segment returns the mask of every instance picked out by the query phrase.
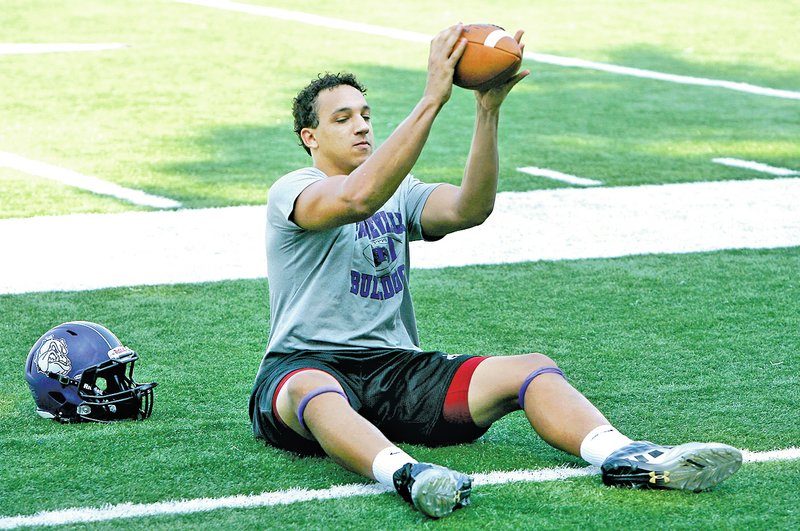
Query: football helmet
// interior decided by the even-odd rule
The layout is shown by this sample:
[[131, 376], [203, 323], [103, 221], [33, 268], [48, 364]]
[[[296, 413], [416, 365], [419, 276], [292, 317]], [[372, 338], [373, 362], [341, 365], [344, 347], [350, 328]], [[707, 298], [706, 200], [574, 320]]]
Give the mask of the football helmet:
[[51, 329], [41, 336], [31, 349], [26, 362], [25, 375], [40, 416], [66, 423], [87, 421], [98, 422], [108, 422], [127, 419], [143, 420], [152, 414], [155, 382], [138, 384], [133, 379], [134, 362], [140, 358], [136, 352], [123, 345], [113, 333], [99, 324], [83, 321], [75, 321], [62, 324]]

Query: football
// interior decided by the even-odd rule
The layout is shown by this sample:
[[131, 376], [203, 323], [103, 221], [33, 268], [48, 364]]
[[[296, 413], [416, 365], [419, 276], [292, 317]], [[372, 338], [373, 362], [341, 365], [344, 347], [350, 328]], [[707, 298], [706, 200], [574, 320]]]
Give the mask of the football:
[[485, 90], [501, 84], [506, 81], [516, 73], [521, 65], [522, 55], [521, 49], [514, 37], [498, 26], [491, 24], [470, 24], [464, 26], [461, 36], [468, 39], [465, 51], [456, 66], [454, 76], [454, 84], [461, 87], [474, 90]]

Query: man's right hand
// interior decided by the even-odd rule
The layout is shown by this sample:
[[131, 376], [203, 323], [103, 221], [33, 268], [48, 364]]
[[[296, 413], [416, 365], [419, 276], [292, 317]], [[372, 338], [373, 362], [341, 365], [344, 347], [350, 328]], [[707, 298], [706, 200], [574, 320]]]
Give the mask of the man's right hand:
[[440, 31], [431, 41], [428, 65], [428, 73], [424, 96], [432, 98], [440, 106], [444, 105], [449, 99], [452, 91], [453, 79], [455, 67], [466, 49], [467, 38], [459, 38], [463, 29], [463, 24], [459, 23]]

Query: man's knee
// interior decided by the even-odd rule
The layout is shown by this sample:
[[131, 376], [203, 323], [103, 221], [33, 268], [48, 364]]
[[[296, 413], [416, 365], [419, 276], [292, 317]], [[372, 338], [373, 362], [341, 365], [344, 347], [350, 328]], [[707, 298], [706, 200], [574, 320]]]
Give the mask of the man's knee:
[[525, 376], [520, 386], [517, 399], [519, 407], [524, 410], [525, 404], [525, 396], [529, 387], [535, 379], [545, 374], [552, 374], [565, 379], [566, 378], [563, 372], [552, 359], [545, 355], [538, 353], [526, 354], [530, 365], [524, 369]]
[[487, 426], [504, 415], [519, 408], [519, 395], [527, 377], [537, 370], [557, 367], [556, 363], [549, 357], [540, 353], [505, 356], [492, 356], [485, 359], [476, 369], [469, 385], [468, 399], [470, 415], [476, 424], [483, 427]]
[[521, 358], [520, 371], [519, 371], [523, 378], [532, 372], [540, 368], [547, 367], [557, 367], [557, 363], [547, 355], [539, 353], [529, 353], [518, 357]]
[[281, 401], [281, 394], [285, 393], [289, 403], [295, 411], [304, 398], [318, 389], [325, 387], [335, 387], [341, 390], [341, 386], [337, 380], [329, 374], [321, 370], [313, 369], [308, 369], [296, 373], [289, 378], [278, 391], [278, 400]]
[[280, 421], [284, 424], [305, 437], [310, 439], [310, 434], [304, 420], [305, 410], [311, 400], [322, 394], [333, 393], [346, 397], [342, 387], [334, 377], [324, 371], [315, 369], [300, 370], [287, 378], [276, 391], [275, 406], [275, 413]]

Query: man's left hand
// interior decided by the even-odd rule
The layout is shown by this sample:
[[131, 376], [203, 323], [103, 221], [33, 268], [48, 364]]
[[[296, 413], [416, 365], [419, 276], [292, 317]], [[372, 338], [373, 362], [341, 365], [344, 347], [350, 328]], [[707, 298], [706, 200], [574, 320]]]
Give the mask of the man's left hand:
[[[531, 73], [526, 69], [518, 73], [502, 84], [484, 91], [475, 91], [476, 98], [481, 107], [486, 110], [495, 110], [499, 108], [512, 88], [523, 79]], [[519, 29], [514, 36], [524, 55], [524, 45], [521, 41], [524, 31]]]

